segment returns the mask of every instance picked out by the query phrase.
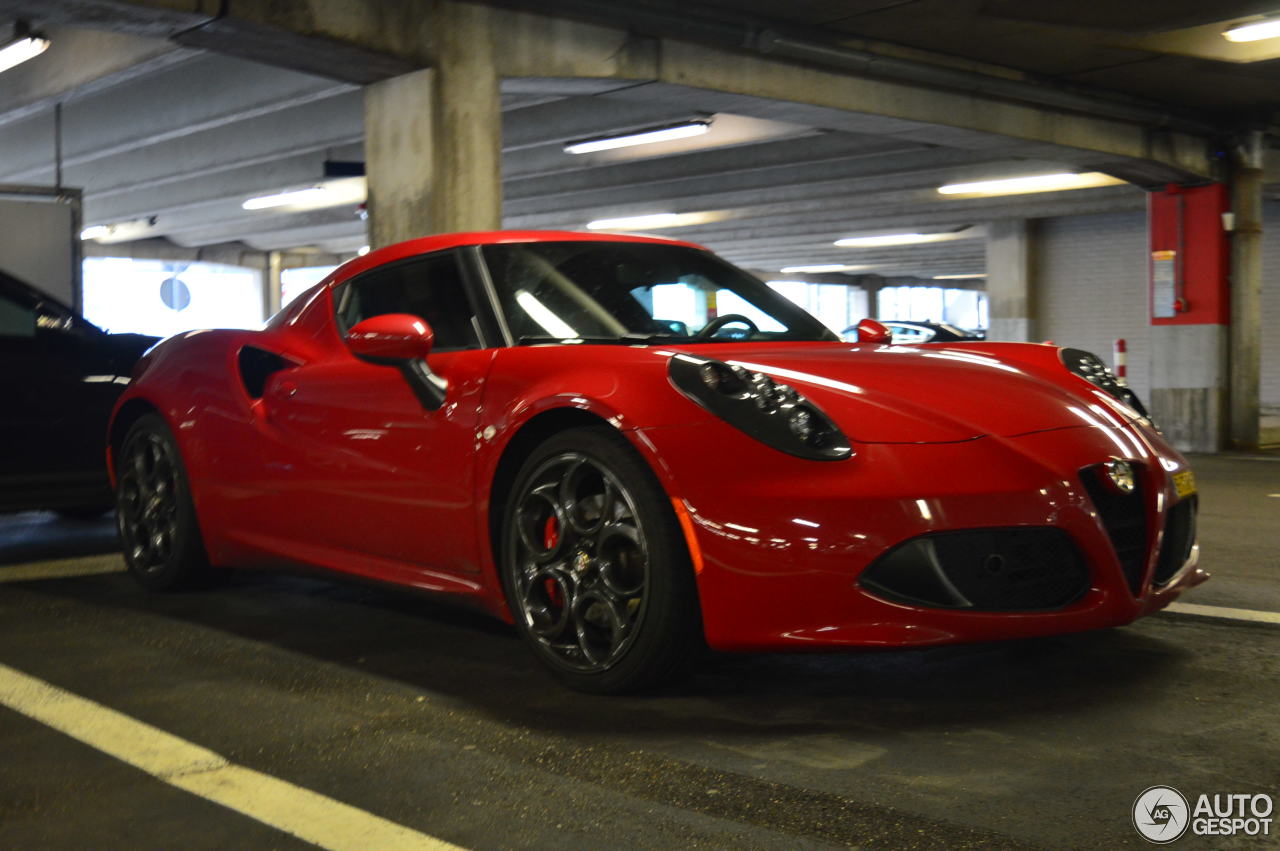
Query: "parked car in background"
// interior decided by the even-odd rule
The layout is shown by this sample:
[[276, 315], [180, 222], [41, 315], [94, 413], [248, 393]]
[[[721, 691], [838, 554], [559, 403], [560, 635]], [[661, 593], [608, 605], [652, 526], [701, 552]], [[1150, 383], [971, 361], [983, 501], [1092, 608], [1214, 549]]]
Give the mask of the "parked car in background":
[[[894, 344], [902, 344], [936, 342], [955, 342], [985, 339], [985, 332], [964, 330], [947, 323], [937, 323], [900, 320], [880, 320], [891, 332]], [[842, 331], [842, 338], [852, 343], [857, 340], [857, 326], [851, 326]]]
[[0, 511], [52, 509], [71, 515], [101, 514], [113, 505], [106, 467], [105, 436], [110, 411], [127, 384], [132, 369], [145, 350], [158, 342], [154, 337], [131, 334], [108, 334], [87, 322], [66, 305], [13, 276], [0, 272], [0, 461]]
[[117, 518], [129, 570], [147, 588], [169, 589], [206, 578], [211, 568], [303, 563], [452, 597], [512, 622], [538, 659], [568, 686], [597, 693], [635, 689], [669, 677], [705, 643], [722, 652], [906, 647], [1050, 635], [1125, 624], [1164, 607], [1207, 575], [1198, 569], [1195, 480], [1185, 461], [1120, 394], [1095, 355], [1045, 344], [971, 342], [922, 346], [885, 346], [886, 329], [866, 321], [865, 342], [850, 345], [767, 285], [694, 244], [651, 238], [557, 232], [444, 234], [381, 248], [345, 264], [256, 331], [191, 332], [168, 339], [145, 356], [115, 413], [110, 432], [117, 486]]

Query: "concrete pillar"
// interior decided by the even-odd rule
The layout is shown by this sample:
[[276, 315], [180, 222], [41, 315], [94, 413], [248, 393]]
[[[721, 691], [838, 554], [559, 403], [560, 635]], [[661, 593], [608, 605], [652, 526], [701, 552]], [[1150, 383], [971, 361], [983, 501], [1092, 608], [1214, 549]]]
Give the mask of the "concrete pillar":
[[1216, 452], [1227, 442], [1229, 300], [1229, 247], [1222, 222], [1228, 203], [1227, 187], [1220, 183], [1195, 186], [1172, 186], [1149, 195], [1148, 228], [1150, 256], [1150, 397], [1146, 402], [1154, 420], [1174, 446], [1184, 451]]
[[1260, 404], [1262, 319], [1261, 313], [1262, 259], [1262, 192], [1264, 181], [1262, 133], [1252, 132], [1241, 147], [1232, 183], [1232, 208], [1234, 215], [1234, 228], [1231, 239], [1229, 354], [1230, 372], [1228, 411], [1230, 447], [1236, 449], [1256, 449], [1260, 442]]
[[880, 313], [879, 309], [880, 295], [883, 286], [883, 282], [869, 283], [865, 281], [859, 285], [865, 291], [867, 300], [867, 315], [872, 318], [880, 318]]
[[264, 319], [269, 318], [279, 311], [282, 305], [282, 284], [283, 254], [278, 251], [272, 251], [267, 254], [263, 291], [263, 299]]
[[1030, 225], [1028, 220], [996, 220], [988, 224], [986, 248], [987, 288], [989, 303], [989, 322], [988, 339], [1003, 341], [1037, 341], [1035, 293], [1032, 278]]
[[1187, 324], [1152, 325], [1149, 343], [1151, 355], [1151, 394], [1148, 407], [1155, 422], [1170, 443], [1181, 451], [1217, 452], [1223, 444], [1227, 330], [1222, 324]]
[[365, 90], [365, 153], [368, 184], [369, 235], [371, 247], [440, 232], [495, 229], [501, 227], [501, 105], [488, 8], [479, 5], [448, 3], [439, 5], [433, 12], [437, 19], [434, 66], [369, 85]]

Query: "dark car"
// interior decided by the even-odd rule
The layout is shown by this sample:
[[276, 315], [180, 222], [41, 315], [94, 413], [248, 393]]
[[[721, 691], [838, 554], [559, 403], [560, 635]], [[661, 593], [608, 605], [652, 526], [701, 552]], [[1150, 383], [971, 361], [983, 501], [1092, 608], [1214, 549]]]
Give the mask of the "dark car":
[[128, 383], [134, 364], [158, 339], [135, 334], [109, 334], [90, 324], [61, 302], [0, 271], [0, 399], [4, 400], [0, 421], [0, 512], [47, 508], [74, 515], [104, 512], [113, 504], [105, 466], [104, 436], [111, 408]]
[[[980, 331], [967, 331], [950, 324], [901, 320], [879, 320], [892, 332], [894, 344], [904, 344], [934, 342], [959, 342], [985, 339], [985, 333]], [[857, 340], [856, 326], [851, 326], [842, 332], [842, 337], [847, 341], [853, 342]]]

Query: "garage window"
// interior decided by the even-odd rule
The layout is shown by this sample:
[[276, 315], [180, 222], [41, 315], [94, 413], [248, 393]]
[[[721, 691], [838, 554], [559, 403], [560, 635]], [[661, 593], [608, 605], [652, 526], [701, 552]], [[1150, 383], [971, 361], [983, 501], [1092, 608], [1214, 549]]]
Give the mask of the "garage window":
[[257, 328], [264, 320], [263, 275], [260, 270], [230, 265], [121, 258], [87, 258], [83, 264], [83, 316], [96, 326], [115, 332], [131, 332], [163, 337], [199, 328]]

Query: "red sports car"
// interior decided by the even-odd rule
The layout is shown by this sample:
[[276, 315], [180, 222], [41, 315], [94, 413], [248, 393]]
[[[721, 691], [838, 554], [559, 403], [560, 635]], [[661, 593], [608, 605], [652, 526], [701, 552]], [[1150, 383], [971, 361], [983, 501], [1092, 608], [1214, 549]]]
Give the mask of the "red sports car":
[[559, 232], [493, 232], [430, 237], [383, 248], [344, 265], [257, 331], [196, 331], [167, 340], [145, 356], [115, 412], [109, 435], [122, 540], [130, 570], [148, 588], [166, 588], [198, 580], [213, 567], [312, 565], [452, 596], [514, 623], [541, 662], [571, 687], [604, 693], [632, 689], [666, 678], [701, 646], [730, 651], [919, 646], [1064, 633], [1130, 623], [1207, 578], [1198, 566], [1193, 475], [1092, 354], [1048, 345], [977, 342], [895, 347], [873, 322], [852, 345], [759, 281], [696, 245], [659, 239]]

